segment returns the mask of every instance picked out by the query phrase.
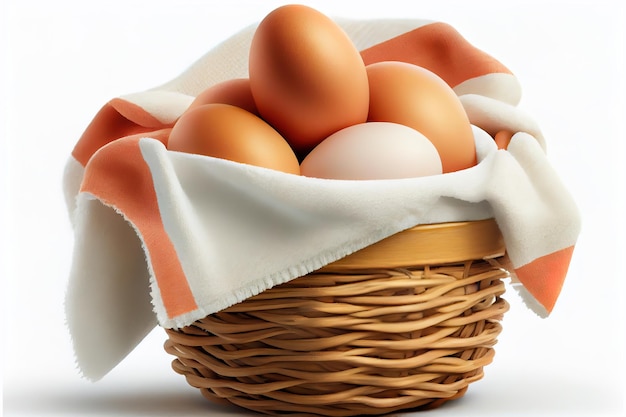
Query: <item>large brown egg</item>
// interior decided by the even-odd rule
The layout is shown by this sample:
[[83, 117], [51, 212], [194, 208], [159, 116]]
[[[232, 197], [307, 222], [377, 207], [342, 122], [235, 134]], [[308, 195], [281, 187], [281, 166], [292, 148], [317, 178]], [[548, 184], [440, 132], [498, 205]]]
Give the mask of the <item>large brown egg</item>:
[[367, 65], [370, 93], [370, 105], [368, 121], [399, 123], [411, 127], [426, 136], [433, 144], [439, 153], [444, 173], [466, 169], [476, 164], [476, 153], [473, 132], [467, 115], [460, 101], [450, 86], [433, 72], [413, 64], [395, 61], [387, 61]]
[[342, 28], [325, 15], [309, 7], [301, 5], [286, 5], [274, 10], [261, 21], [252, 39], [249, 58], [249, 75], [252, 93], [261, 117], [277, 129], [300, 155], [305, 154], [329, 135], [345, 127], [366, 121], [368, 110], [368, 83], [364, 64], [360, 54]]
[[182, 115], [173, 127], [169, 136], [168, 145], [169, 150], [205, 155], [272, 169], [294, 174], [300, 173], [298, 160], [288, 144], [280, 134], [263, 120], [251, 113], [238, 107], [226, 104], [207, 104], [190, 109]]
[[236, 78], [220, 82], [207, 88], [200, 93], [196, 97], [189, 107], [191, 109], [206, 104], [220, 103], [233, 105], [241, 108], [255, 114], [259, 114], [250, 90], [250, 82], [248, 78]]

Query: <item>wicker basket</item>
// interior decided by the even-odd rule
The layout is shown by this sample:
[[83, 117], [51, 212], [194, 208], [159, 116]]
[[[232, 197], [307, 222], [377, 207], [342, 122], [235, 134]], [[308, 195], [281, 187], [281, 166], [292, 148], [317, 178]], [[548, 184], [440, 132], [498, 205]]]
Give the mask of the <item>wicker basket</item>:
[[509, 307], [501, 296], [505, 290], [502, 279], [509, 275], [497, 259], [504, 256], [505, 248], [498, 228], [493, 220], [419, 226], [397, 234], [312, 273], [266, 291], [254, 297], [178, 330], [167, 329], [166, 352], [177, 356], [172, 365], [175, 371], [185, 376], [189, 384], [200, 389], [203, 395], [212, 401], [233, 403], [245, 408], [272, 415], [314, 415], [331, 416], [380, 415], [400, 410], [433, 408], [463, 395], [469, 384], [483, 377], [483, 367], [493, 361], [496, 339], [501, 330], [500, 320]]

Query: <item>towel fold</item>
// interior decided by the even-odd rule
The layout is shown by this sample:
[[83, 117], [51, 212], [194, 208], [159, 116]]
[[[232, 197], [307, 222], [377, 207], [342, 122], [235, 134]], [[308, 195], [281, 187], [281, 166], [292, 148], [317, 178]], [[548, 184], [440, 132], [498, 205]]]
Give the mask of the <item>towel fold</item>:
[[[64, 181], [66, 199], [76, 238], [66, 301], [67, 320], [79, 366], [86, 377], [97, 380], [117, 365], [156, 324], [169, 328], [180, 328], [265, 290], [305, 274], [396, 233], [419, 224], [496, 218], [524, 299], [537, 314], [547, 317], [557, 300], [579, 231], [580, 221], [576, 205], [550, 165], [544, 150], [545, 141], [536, 123], [516, 107], [521, 91], [517, 80], [503, 64], [469, 44], [452, 27], [438, 22], [418, 21], [339, 21], [367, 61], [403, 59], [437, 71], [458, 93], [472, 121], [479, 164], [466, 170], [430, 177], [372, 181], [345, 181], [308, 178], [210, 157], [168, 151], [164, 145], [170, 128], [199, 92], [220, 81], [247, 75], [247, 49], [255, 27], [248, 27], [209, 52], [178, 78], [154, 89], [112, 99], [100, 110], [79, 140], [67, 164]], [[516, 131], [507, 150], [499, 150], [489, 133], [494, 129]]]

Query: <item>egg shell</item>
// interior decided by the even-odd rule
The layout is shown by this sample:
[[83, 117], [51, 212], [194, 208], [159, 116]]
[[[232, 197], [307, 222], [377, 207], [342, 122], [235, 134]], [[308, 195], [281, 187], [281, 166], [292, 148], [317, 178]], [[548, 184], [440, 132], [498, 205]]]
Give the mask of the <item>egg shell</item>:
[[275, 9], [262, 20], [254, 33], [249, 52], [249, 75], [252, 93], [261, 117], [277, 129], [300, 155], [304, 155], [329, 135], [345, 127], [367, 121], [369, 97], [367, 76], [361, 55], [343, 29], [328, 17], [316, 10], [302, 5], [287, 5]]
[[248, 78], [236, 78], [223, 81], [207, 88], [197, 95], [187, 110], [206, 104], [220, 103], [233, 105], [239, 107], [252, 113], [258, 115], [258, 111], [251, 92], [250, 86], [250, 82]]
[[399, 123], [414, 128], [423, 134], [434, 144], [440, 155], [444, 173], [466, 169], [476, 164], [476, 153], [471, 124], [460, 101], [450, 86], [433, 72], [413, 64], [395, 61], [386, 61], [368, 65], [366, 68], [368, 76], [370, 93], [370, 103], [368, 121], [382, 121]]
[[366, 180], [410, 178], [441, 174], [442, 170], [441, 160], [435, 147], [424, 135], [407, 126], [388, 122], [367, 122], [345, 128], [331, 135], [310, 152], [301, 164], [301, 174], [310, 177], [347, 180]]
[[502, 149], [506, 150], [512, 138], [513, 134], [513, 132], [506, 130], [501, 130], [494, 135], [494, 140], [498, 148], [498, 149]]
[[298, 159], [289, 145], [279, 133], [264, 121], [255, 115], [238, 107], [226, 104], [206, 104], [187, 111], [182, 115], [173, 127], [169, 135], [168, 150], [198, 154], [225, 159], [241, 163], [259, 166], [293, 174], [300, 174]]

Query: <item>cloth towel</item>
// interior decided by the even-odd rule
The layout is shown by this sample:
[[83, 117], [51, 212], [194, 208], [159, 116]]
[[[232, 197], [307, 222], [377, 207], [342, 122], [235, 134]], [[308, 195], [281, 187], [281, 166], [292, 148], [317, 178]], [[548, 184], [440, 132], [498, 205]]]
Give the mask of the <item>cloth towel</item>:
[[[544, 137], [534, 120], [517, 107], [522, 92], [517, 79], [502, 63], [468, 43], [457, 31], [447, 24], [422, 20], [337, 20], [361, 51], [364, 61], [403, 60], [434, 70], [456, 90], [471, 120], [479, 164], [466, 170], [429, 177], [371, 181], [347, 181], [307, 178], [211, 157], [168, 151], [165, 145], [170, 128], [200, 91], [220, 81], [247, 76], [247, 55], [255, 25], [242, 30], [208, 52], [176, 79], [150, 90], [113, 98], [102, 107], [77, 143], [67, 163], [63, 181], [67, 205], [76, 237], [66, 299], [66, 314], [79, 368], [84, 376], [95, 381], [109, 372], [156, 326], [180, 328], [274, 286], [299, 277], [391, 235], [420, 224], [495, 218], [502, 232], [521, 296], [530, 308], [543, 317], [550, 313], [561, 290], [581, 224], [576, 205], [546, 158]], [[504, 129], [516, 132], [506, 150], [499, 150], [490, 135]]]

